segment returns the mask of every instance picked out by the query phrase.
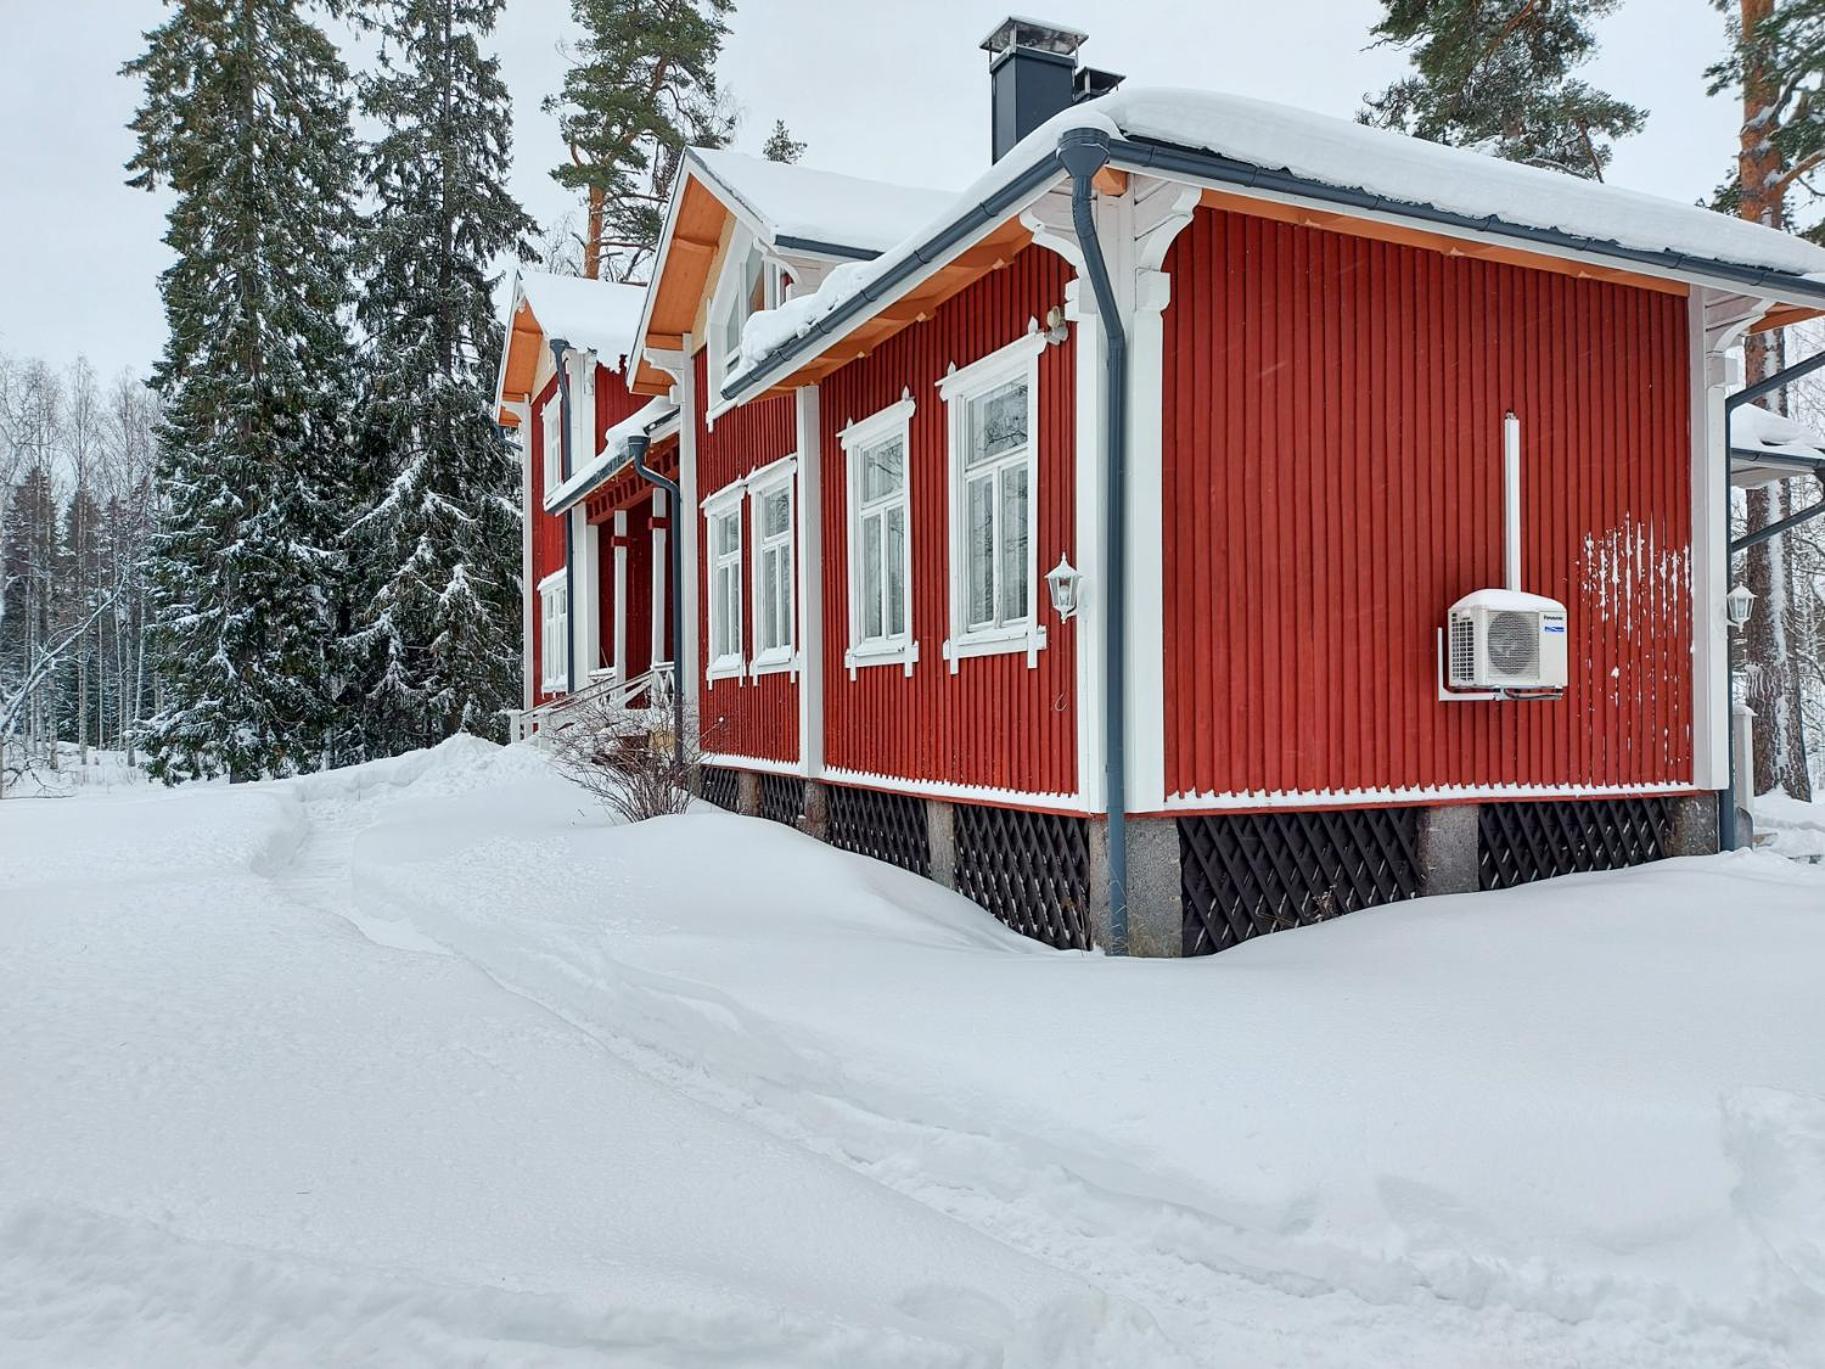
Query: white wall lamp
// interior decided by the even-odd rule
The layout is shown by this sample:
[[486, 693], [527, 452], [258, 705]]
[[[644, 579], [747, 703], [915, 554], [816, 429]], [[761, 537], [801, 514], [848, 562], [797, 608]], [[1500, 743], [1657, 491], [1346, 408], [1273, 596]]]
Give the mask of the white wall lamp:
[[1070, 564], [1066, 556], [1061, 554], [1060, 562], [1047, 574], [1046, 579], [1052, 604], [1061, 620], [1068, 620], [1074, 616], [1080, 607], [1080, 594], [1081, 576], [1079, 571]]
[[1726, 596], [1726, 609], [1728, 621], [1731, 627], [1740, 630], [1745, 627], [1752, 615], [1754, 603], [1758, 597], [1744, 585], [1739, 584]]

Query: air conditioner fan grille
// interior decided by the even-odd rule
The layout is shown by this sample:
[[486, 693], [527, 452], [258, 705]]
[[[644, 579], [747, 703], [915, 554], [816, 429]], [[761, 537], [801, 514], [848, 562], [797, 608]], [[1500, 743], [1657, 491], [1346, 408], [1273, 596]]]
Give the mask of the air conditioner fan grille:
[[1539, 657], [1539, 627], [1538, 614], [1508, 610], [1494, 613], [1489, 619], [1486, 637], [1487, 656], [1492, 672], [1508, 677], [1525, 677], [1537, 672]]

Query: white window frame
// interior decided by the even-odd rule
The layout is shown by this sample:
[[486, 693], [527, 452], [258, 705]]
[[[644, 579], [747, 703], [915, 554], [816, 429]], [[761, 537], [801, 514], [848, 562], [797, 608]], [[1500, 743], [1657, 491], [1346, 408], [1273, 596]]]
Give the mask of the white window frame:
[[[749, 599], [755, 653], [748, 670], [751, 676], [797, 670], [797, 564], [798, 502], [796, 484], [797, 461], [795, 456], [778, 460], [748, 475], [745, 480], [749, 501], [749, 521], [752, 531], [749, 564]], [[769, 553], [786, 557], [787, 589], [784, 605], [787, 632], [785, 643], [763, 648], [761, 644], [763, 574]], [[762, 536], [761, 503], [767, 497], [778, 492], [783, 486], [788, 498], [788, 523], [785, 533], [766, 537]]]
[[758, 239], [746, 228], [737, 226], [731, 237], [712, 298], [709, 314], [708, 331], [710, 395], [705, 419], [712, 419], [731, 406], [721, 396], [721, 389], [736, 359], [726, 342], [731, 313], [741, 309], [743, 326], [754, 311], [748, 309], [749, 291], [742, 288], [742, 278], [748, 258], [758, 255], [761, 264], [762, 310], [778, 307], [781, 292], [779, 264], [768, 256]]
[[[568, 693], [571, 644], [568, 608], [568, 577], [563, 567], [538, 582], [537, 591], [540, 598], [541, 620], [540, 647], [540, 679], [542, 692], [549, 694]], [[554, 642], [561, 650], [553, 651]]]
[[[738, 480], [704, 499], [702, 505], [708, 577], [708, 605], [705, 677], [712, 680], [745, 675], [745, 621], [738, 621], [733, 650], [717, 654], [716, 630], [720, 579], [719, 571], [732, 568], [734, 579], [734, 606], [744, 619], [747, 611], [743, 594], [744, 556], [747, 539], [742, 523], [744, 482]], [[731, 516], [735, 519], [736, 545], [732, 552], [722, 552], [716, 539], [717, 526], [722, 519]]]
[[[1046, 644], [1046, 632], [1042, 623], [1038, 558], [1040, 490], [1039, 359], [1047, 344], [1035, 321], [1022, 338], [961, 368], [954, 368], [936, 384], [947, 411], [948, 456], [947, 465], [950, 570], [949, 633], [943, 650], [953, 675], [964, 657], [1025, 652], [1030, 668], [1037, 666], [1037, 654]], [[968, 625], [967, 525], [965, 464], [970, 401], [1011, 382], [1024, 382], [1028, 394], [1028, 440], [1024, 454], [997, 458], [995, 468], [1024, 461], [1027, 471], [1027, 614], [1020, 619], [972, 629]]]
[[541, 505], [561, 484], [563, 479], [562, 466], [561, 391], [555, 391], [541, 410], [541, 430], [543, 487], [540, 498]]
[[[843, 659], [852, 679], [861, 667], [899, 664], [909, 676], [919, 656], [914, 620], [911, 485], [912, 453], [909, 424], [917, 405], [908, 391], [900, 401], [842, 429], [838, 434], [846, 459], [848, 645]], [[884, 525], [886, 512], [896, 505], [902, 509], [902, 558], [903, 632], [895, 635], [884, 630], [891, 617], [886, 611], [887, 585], [883, 582], [883, 634], [872, 638], [864, 635], [862, 544], [864, 519], [880, 516]], [[864, 509], [862, 460], [865, 452], [898, 438], [903, 447], [902, 485], [897, 495], [882, 496]]]
[[572, 446], [573, 460], [570, 474], [574, 474], [595, 457], [596, 406], [595, 399], [596, 359], [594, 352], [576, 349], [569, 358], [572, 365], [571, 406], [573, 433]]

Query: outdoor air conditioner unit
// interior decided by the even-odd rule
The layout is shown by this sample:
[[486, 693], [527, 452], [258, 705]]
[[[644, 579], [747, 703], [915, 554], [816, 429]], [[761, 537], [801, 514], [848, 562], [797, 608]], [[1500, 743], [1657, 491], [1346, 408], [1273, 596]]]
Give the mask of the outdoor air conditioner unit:
[[1449, 687], [1456, 689], [1530, 692], [1565, 689], [1567, 681], [1567, 619], [1565, 606], [1550, 598], [1502, 589], [1485, 589], [1463, 597], [1450, 608], [1448, 622]]
[[1481, 589], [1464, 596], [1450, 607], [1444, 632], [1441, 698], [1553, 698], [1562, 695], [1568, 682], [1568, 620], [1565, 605], [1555, 600], [1521, 591], [1520, 472], [1520, 429], [1518, 417], [1509, 413], [1504, 422], [1504, 588]]

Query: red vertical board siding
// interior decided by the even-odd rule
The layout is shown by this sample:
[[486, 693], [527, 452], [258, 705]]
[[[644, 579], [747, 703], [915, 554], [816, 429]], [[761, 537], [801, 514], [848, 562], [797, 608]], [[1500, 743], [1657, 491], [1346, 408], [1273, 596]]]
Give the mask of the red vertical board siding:
[[595, 437], [594, 448], [590, 453], [575, 454], [577, 466], [593, 458], [600, 449], [609, 428], [637, 412], [649, 402], [649, 397], [633, 393], [627, 388], [626, 377], [620, 372], [598, 363], [595, 373]]
[[[1684, 297], [1443, 254], [1206, 208], [1176, 241], [1167, 263], [1174, 285], [1165, 321], [1164, 434], [1167, 792], [1177, 795], [1366, 794], [1439, 788], [1669, 786], [1692, 780], [1688, 383]], [[1523, 423], [1523, 587], [1568, 604], [1571, 678], [1565, 699], [1541, 705], [1437, 701], [1436, 631], [1458, 596], [1502, 581], [1501, 469], [1504, 413]]]
[[648, 671], [652, 663], [651, 635], [652, 629], [653, 559], [651, 499], [650, 495], [627, 508], [626, 577], [626, 661], [623, 665], [623, 678], [632, 679]]
[[558, 403], [555, 377], [535, 397], [529, 408], [527, 452], [530, 465], [528, 476], [531, 494], [529, 514], [532, 524], [532, 556], [531, 581], [524, 590], [530, 600], [533, 641], [533, 702], [535, 707], [555, 697], [542, 688], [543, 666], [543, 633], [542, 610], [537, 587], [542, 580], [565, 564], [563, 517], [546, 514], [543, 507], [546, 492], [544, 481], [544, 411], [547, 405]]
[[[702, 746], [717, 754], [787, 763], [799, 760], [797, 683], [793, 674], [778, 672], [751, 677], [702, 680], [699, 711]], [[707, 376], [707, 351], [700, 350], [695, 359], [695, 393], [700, 397], [696, 421], [698, 488], [700, 498], [706, 498], [734, 481], [796, 451], [796, 401], [790, 394], [763, 399], [720, 414], [711, 428], [701, 412], [712, 399]], [[743, 609], [744, 659], [753, 658], [752, 567], [753, 532], [750, 500], [742, 500], [743, 537]], [[708, 661], [710, 589], [707, 536], [699, 535], [699, 642]], [[702, 510], [691, 510], [690, 515], [702, 521]]]
[[[824, 559], [826, 763], [834, 767], [877, 775], [1046, 795], [1070, 795], [1076, 792], [1075, 622], [1061, 623], [1050, 607], [1042, 577], [1064, 554], [1081, 564], [1075, 541], [1075, 339], [1044, 349], [1039, 362], [1035, 606], [1049, 638], [1032, 669], [1023, 652], [963, 659], [953, 675], [941, 651], [949, 630], [948, 469], [947, 417], [936, 387], [951, 365], [963, 366], [1020, 338], [1054, 306], [1062, 306], [1071, 271], [1055, 254], [1032, 247], [939, 307], [934, 316], [884, 341], [875, 352], [832, 373], [820, 385]], [[849, 630], [847, 478], [839, 431], [899, 401], [909, 391], [917, 404], [910, 422], [909, 507], [913, 560], [913, 630], [921, 654], [909, 677], [898, 664], [859, 668], [853, 680], [843, 662]]]

